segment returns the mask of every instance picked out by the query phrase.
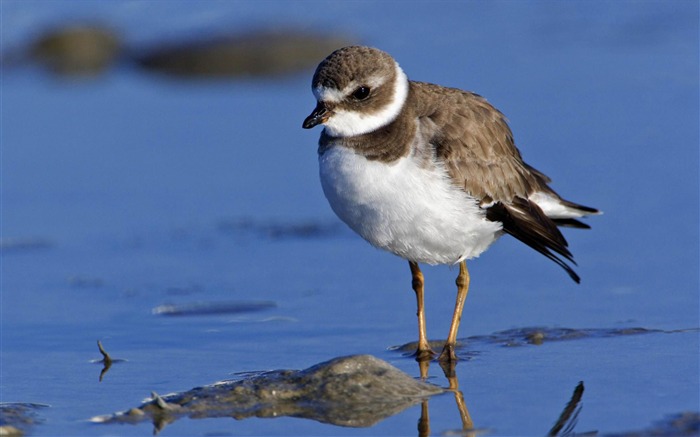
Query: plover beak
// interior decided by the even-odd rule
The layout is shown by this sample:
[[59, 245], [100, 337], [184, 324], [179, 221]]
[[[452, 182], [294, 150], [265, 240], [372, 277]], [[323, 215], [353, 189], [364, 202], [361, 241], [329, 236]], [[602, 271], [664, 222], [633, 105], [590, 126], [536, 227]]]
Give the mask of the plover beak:
[[313, 111], [304, 121], [302, 127], [305, 129], [309, 129], [314, 127], [327, 121], [331, 114], [327, 107], [323, 102], [319, 101], [316, 107]]

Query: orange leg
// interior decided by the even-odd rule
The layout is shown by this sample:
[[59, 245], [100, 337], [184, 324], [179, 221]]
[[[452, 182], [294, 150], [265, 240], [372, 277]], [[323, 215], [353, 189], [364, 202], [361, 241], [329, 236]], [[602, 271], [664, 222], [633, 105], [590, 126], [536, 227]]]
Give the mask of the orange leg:
[[424, 308], [424, 277], [417, 263], [409, 261], [409, 265], [412, 273], [412, 287], [416, 295], [417, 301], [417, 310], [419, 334], [419, 339], [416, 354], [416, 360], [420, 361], [429, 360], [436, 354], [431, 349], [427, 340], [425, 313]]
[[460, 266], [459, 273], [456, 279], [457, 291], [457, 297], [453, 316], [448, 336], [442, 352], [439, 357], [439, 361], [456, 361], [457, 357], [455, 353], [456, 342], [458, 330], [460, 323], [464, 305], [468, 292], [470, 282], [470, 278], [465, 261], [461, 261]]

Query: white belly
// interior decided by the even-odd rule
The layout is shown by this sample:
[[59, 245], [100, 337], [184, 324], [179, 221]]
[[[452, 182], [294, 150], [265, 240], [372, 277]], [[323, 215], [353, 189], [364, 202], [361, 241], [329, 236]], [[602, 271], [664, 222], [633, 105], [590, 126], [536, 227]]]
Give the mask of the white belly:
[[346, 148], [336, 146], [328, 149], [319, 158], [321, 183], [325, 194], [334, 212], [351, 228], [372, 244], [411, 261], [433, 264], [453, 264], [479, 255], [501, 235], [501, 223], [488, 221], [474, 199], [451, 184], [444, 169], [438, 168], [427, 169], [421, 167], [409, 157], [400, 159], [388, 165], [378, 161], [370, 161]]

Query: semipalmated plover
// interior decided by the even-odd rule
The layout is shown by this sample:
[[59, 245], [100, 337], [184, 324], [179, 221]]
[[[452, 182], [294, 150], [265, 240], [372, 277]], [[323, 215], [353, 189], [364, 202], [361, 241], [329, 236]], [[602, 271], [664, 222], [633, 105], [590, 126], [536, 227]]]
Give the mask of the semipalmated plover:
[[434, 355], [427, 341], [423, 302], [424, 282], [419, 263], [459, 265], [457, 300], [449, 333], [440, 357], [440, 361], [454, 361], [457, 332], [470, 280], [465, 260], [477, 257], [504, 233], [510, 234], [562, 267], [575, 282], [580, 278], [566, 261], [576, 264], [558, 227], [590, 228], [576, 218], [599, 213], [596, 209], [564, 200], [548, 186], [549, 178], [523, 161], [504, 115], [477, 94], [427, 83], [410, 81], [398, 64], [389, 54], [374, 48], [353, 46], [337, 50], [320, 63], [313, 77], [312, 88], [318, 105], [302, 124], [305, 129], [323, 124], [318, 150], [322, 188], [334, 212], [351, 228], [371, 244], [408, 260], [413, 279], [412, 287], [417, 297], [419, 333], [417, 360], [427, 360]]

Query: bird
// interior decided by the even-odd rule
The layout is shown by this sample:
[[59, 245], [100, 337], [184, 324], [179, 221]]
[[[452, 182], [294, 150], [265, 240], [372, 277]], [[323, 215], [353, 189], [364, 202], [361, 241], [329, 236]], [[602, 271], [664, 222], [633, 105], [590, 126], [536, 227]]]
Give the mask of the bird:
[[[563, 199], [549, 186], [551, 179], [523, 161], [505, 116], [478, 94], [456, 88], [410, 80], [393, 57], [380, 49], [364, 46], [348, 46], [334, 51], [320, 62], [312, 78], [312, 90], [317, 104], [301, 126], [306, 129], [323, 125], [318, 144], [319, 175], [323, 191], [334, 213], [354, 231], [375, 247], [388, 251], [408, 261], [416, 298], [419, 337], [415, 355], [417, 361], [457, 362], [455, 350], [459, 326], [470, 283], [466, 261], [477, 257], [504, 234], [509, 234], [563, 268], [572, 280], [579, 284], [580, 278], [571, 266], [576, 264], [559, 227], [591, 228], [578, 218], [601, 213], [596, 209]], [[424, 300], [424, 277], [419, 264], [438, 265], [459, 265], [456, 302], [447, 338], [439, 356], [431, 349], [426, 331]]]

